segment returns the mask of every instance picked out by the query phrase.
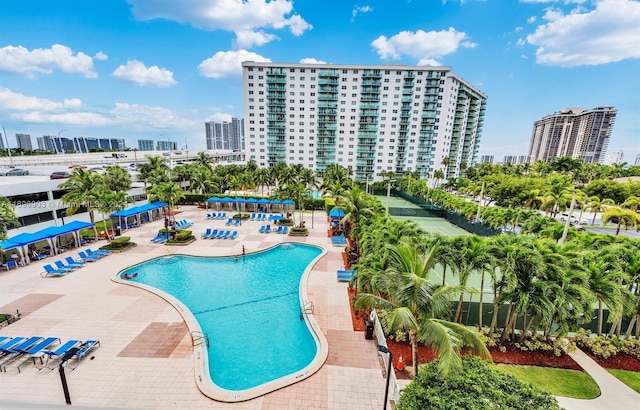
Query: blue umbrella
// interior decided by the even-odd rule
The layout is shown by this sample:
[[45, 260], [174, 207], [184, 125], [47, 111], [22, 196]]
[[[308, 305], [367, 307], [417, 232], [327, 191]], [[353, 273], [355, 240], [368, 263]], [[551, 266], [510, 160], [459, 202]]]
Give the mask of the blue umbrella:
[[207, 202], [220, 202], [221, 200], [221, 198], [217, 197], [212, 197], [207, 199]]

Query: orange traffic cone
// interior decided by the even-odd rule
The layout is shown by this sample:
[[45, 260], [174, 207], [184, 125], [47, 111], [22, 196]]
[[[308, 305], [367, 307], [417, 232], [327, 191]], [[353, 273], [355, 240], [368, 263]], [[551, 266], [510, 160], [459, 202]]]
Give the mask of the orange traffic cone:
[[404, 369], [403, 357], [401, 355], [400, 357], [397, 364], [396, 369], [399, 371], [403, 371]]

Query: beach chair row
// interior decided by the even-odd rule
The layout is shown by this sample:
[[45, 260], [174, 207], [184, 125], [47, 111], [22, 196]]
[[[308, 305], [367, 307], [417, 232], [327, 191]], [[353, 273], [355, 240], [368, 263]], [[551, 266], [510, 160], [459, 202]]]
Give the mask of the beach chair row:
[[202, 239], [235, 239], [238, 235], [238, 231], [234, 230], [226, 230], [222, 229], [222, 230], [207, 228], [207, 230], [201, 235]]
[[[52, 370], [60, 363], [75, 359], [77, 363], [75, 367], [71, 367], [72, 370], [76, 368], [80, 361], [95, 347], [100, 345], [99, 340], [88, 340], [84, 342], [77, 340], [69, 340], [62, 344], [58, 337], [43, 337], [39, 336], [25, 337], [18, 337], [0, 336], [0, 372], [7, 372], [12, 368], [16, 368], [20, 372], [23, 365], [28, 363], [30, 358], [35, 366], [40, 370], [46, 367]], [[60, 345], [54, 348], [52, 346], [57, 343]]]
[[149, 241], [152, 243], [163, 243], [167, 242], [170, 236], [169, 232], [158, 232], [158, 234], [154, 238]]
[[289, 226], [278, 226], [276, 230], [275, 227], [272, 231], [271, 226], [272, 225], [266, 224], [268, 225], [263, 225], [259, 228], [258, 233], [269, 233], [274, 232], [280, 234], [288, 234], [289, 230]]
[[205, 219], [225, 219], [227, 214], [225, 213], [227, 212], [214, 212], [212, 213], [207, 213]]
[[254, 213], [252, 214], [251, 215], [250, 220], [255, 221], [266, 221], [268, 217], [268, 215], [267, 214], [259, 213], [258, 214]]
[[185, 219], [178, 221], [174, 225], [176, 229], [186, 229], [190, 227], [195, 223], [191, 222], [190, 222]]
[[225, 224], [225, 225], [230, 226], [239, 226], [240, 224], [240, 219], [238, 218], [229, 218]]
[[82, 267], [86, 266], [87, 262], [93, 262], [111, 254], [111, 251], [105, 250], [97, 250], [95, 251], [89, 248], [85, 251], [78, 252], [79, 259], [74, 259], [73, 257], [69, 256], [62, 260], [58, 260], [51, 264], [42, 265], [44, 270], [41, 274], [42, 277], [60, 277], [65, 275]]

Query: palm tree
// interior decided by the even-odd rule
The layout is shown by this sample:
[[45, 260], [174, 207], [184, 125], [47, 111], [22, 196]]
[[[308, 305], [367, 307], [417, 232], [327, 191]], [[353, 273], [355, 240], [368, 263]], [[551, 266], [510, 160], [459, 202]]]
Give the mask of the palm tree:
[[160, 169], [168, 169], [167, 159], [161, 156], [147, 156], [147, 162], [138, 164], [138, 169], [140, 173], [140, 179], [143, 181], [145, 189], [149, 181], [149, 177], [150, 177], [153, 171]]
[[594, 255], [588, 262], [586, 266], [589, 274], [589, 288], [598, 303], [598, 314], [597, 335], [602, 336], [603, 318], [603, 305], [606, 305], [610, 312], [618, 312], [622, 307], [622, 294], [620, 286], [618, 284], [619, 274], [611, 269], [609, 263], [600, 257], [602, 255]]
[[621, 226], [624, 224], [626, 228], [635, 226], [640, 223], [640, 216], [637, 212], [630, 210], [623, 209], [619, 207], [614, 206], [606, 210], [602, 218], [602, 222], [606, 225], [609, 221], [613, 219], [617, 220], [617, 225], [615, 234], [616, 236], [619, 234]]
[[433, 175], [436, 180], [436, 182], [435, 187], [438, 188], [439, 186], [439, 181], [445, 177], [445, 175], [443, 171], [439, 169], [440, 170], [435, 170]]
[[588, 203], [586, 209], [594, 213], [592, 223], [593, 226], [595, 224], [595, 220], [598, 212], [604, 212], [608, 206], [615, 205], [615, 202], [611, 199], [608, 198], [601, 201], [597, 196], [593, 196], [588, 199]]
[[20, 226], [19, 221], [15, 213], [15, 207], [5, 196], [0, 196], [0, 240], [7, 240], [7, 228], [17, 227]]
[[168, 203], [168, 209], [166, 214], [172, 221], [174, 220], [173, 213], [170, 211], [179, 200], [185, 197], [185, 193], [177, 183], [173, 182], [162, 182], [154, 186], [149, 191], [149, 201], [152, 202], [159, 201]]
[[113, 165], [106, 167], [106, 171], [103, 176], [103, 182], [108, 189], [114, 192], [122, 191], [126, 192], [130, 190], [132, 185], [132, 180], [131, 175], [129, 171], [117, 165]]
[[103, 185], [94, 188], [97, 205], [96, 209], [103, 215], [103, 224], [107, 238], [110, 242], [111, 238], [111, 230], [107, 228], [106, 220], [107, 216], [125, 208], [127, 203], [133, 202], [133, 200], [127, 198], [127, 193], [123, 191], [114, 192]]
[[67, 215], [72, 215], [85, 206], [89, 213], [91, 223], [95, 224], [95, 211], [98, 206], [95, 187], [102, 184], [102, 176], [78, 167], [74, 168], [69, 177], [63, 183], [59, 185], [59, 189], [69, 191], [61, 197], [62, 203], [67, 206]]
[[264, 197], [264, 187], [267, 186], [267, 187], [272, 183], [272, 179], [268, 168], [259, 168], [253, 173], [253, 177], [255, 182], [257, 186], [261, 188], [261, 193]]
[[[348, 230], [351, 234], [354, 228], [359, 230], [360, 223], [361, 221], [371, 217], [375, 214], [369, 197], [359, 187], [354, 187], [349, 191], [348, 191], [346, 196], [340, 196], [339, 198], [341, 206], [346, 213], [340, 222], [348, 226]], [[352, 235], [351, 236], [354, 242], [354, 251], [359, 253], [358, 234]]]
[[205, 166], [210, 169], [210, 165], [212, 161], [212, 158], [208, 153], [204, 152], [198, 152], [196, 157], [196, 161], [195, 161], [198, 165]]
[[460, 291], [460, 287], [438, 286], [432, 283], [431, 276], [435, 263], [434, 252], [419, 253], [415, 246], [402, 244], [397, 246], [389, 246], [389, 268], [384, 280], [379, 280], [377, 293], [360, 293], [356, 298], [354, 306], [359, 309], [374, 307], [388, 312], [390, 331], [404, 330], [408, 331], [412, 349], [414, 374], [418, 374], [418, 339], [423, 341], [434, 348], [439, 358], [439, 368], [442, 373], [446, 373], [451, 369], [461, 369], [460, 348], [468, 347], [489, 361], [490, 354], [476, 331], [456, 323], [441, 319], [449, 313], [450, 297]]

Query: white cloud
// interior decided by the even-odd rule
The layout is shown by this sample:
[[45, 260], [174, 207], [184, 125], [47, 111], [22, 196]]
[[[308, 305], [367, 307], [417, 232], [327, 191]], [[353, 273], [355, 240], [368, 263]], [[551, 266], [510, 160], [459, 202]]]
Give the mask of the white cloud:
[[426, 32], [421, 29], [415, 32], [407, 31], [403, 31], [389, 38], [382, 35], [371, 43], [381, 58], [386, 59], [390, 58], [394, 59], [398, 59], [404, 56], [408, 56], [425, 61], [429, 60], [434, 61], [441, 57], [455, 52], [459, 47], [472, 48], [478, 45], [468, 40], [467, 34], [463, 32], [457, 32], [453, 27], [447, 30]]
[[271, 60], [260, 55], [246, 50], [238, 50], [236, 51], [220, 51], [216, 53], [211, 57], [203, 61], [198, 67], [199, 73], [205, 77], [216, 78], [222, 78], [239, 77], [242, 72], [241, 64], [243, 61], [266, 62], [271, 62]]
[[[237, 34], [236, 44], [240, 47], [248, 47], [248, 43], [244, 43], [249, 37], [246, 33], [253, 31], [258, 33], [267, 28], [279, 29], [288, 28], [293, 35], [300, 36], [307, 30], [312, 29], [312, 25], [308, 23], [299, 15], [293, 13], [293, 2], [289, 0], [186, 0], [174, 1], [139, 0], [126, 0], [132, 7], [132, 13], [138, 20], [166, 19], [182, 23], [187, 23], [197, 28], [209, 30], [224, 30], [233, 32]], [[259, 37], [261, 41], [276, 39], [264, 33]], [[260, 43], [253, 43], [250, 45], [260, 45]]]
[[244, 30], [236, 31], [236, 38], [234, 41], [234, 46], [237, 48], [249, 48], [255, 45], [257, 46], [261, 46], [277, 38], [277, 36], [261, 31]]
[[520, 32], [524, 29], [523, 28], [522, 26], [519, 26], [515, 28], [514, 31], [516, 33]]
[[537, 19], [537, 17], [536, 16], [532, 16], [527, 19], [527, 23], [531, 24], [535, 22]]
[[137, 60], [129, 60], [126, 65], [121, 65], [113, 72], [113, 76], [119, 79], [141, 86], [169, 87], [178, 83], [174, 80], [172, 72], [164, 68], [160, 68], [157, 66], [146, 67], [143, 63]]
[[[0, 71], [10, 72], [20, 74], [30, 78], [34, 78], [36, 73], [50, 74], [57, 70], [67, 73], [78, 73], [83, 75], [87, 78], [96, 78], [97, 74], [93, 70], [93, 59], [89, 56], [81, 52], [74, 54], [70, 48], [59, 44], [54, 44], [48, 49], [41, 48], [29, 50], [21, 46], [7, 46], [0, 49]], [[102, 58], [103, 53], [98, 53]]]
[[95, 54], [93, 58], [97, 60], [99, 60], [103, 61], [108, 59], [108, 57], [105, 53], [101, 52], [99, 52]]
[[640, 2], [629, 0], [601, 0], [595, 3], [596, 8], [590, 11], [576, 10], [568, 14], [551, 9], [546, 12], [544, 18], [548, 23], [538, 26], [534, 33], [526, 37], [527, 43], [536, 46], [536, 62], [543, 65], [569, 67], [584, 65], [598, 65], [630, 59], [640, 58]]
[[364, 6], [355, 6], [353, 10], [352, 11], [352, 16], [351, 21], [354, 21], [358, 13], [365, 13], [374, 11], [373, 7], [369, 6], [370, 5], [366, 5]]
[[431, 66], [441, 66], [442, 64], [436, 60], [434, 59], [426, 58], [424, 59], [420, 59], [417, 63], [418, 66], [422, 66], [426, 65]]
[[52, 112], [71, 109], [77, 109], [81, 107], [82, 101], [76, 98], [72, 99], [66, 99], [61, 102], [58, 102], [36, 97], [26, 96], [22, 94], [14, 92], [6, 88], [0, 88], [0, 109], [11, 111], [41, 111]]
[[304, 58], [300, 60], [301, 65], [302, 64], [328, 64], [324, 61], [315, 59], [316, 58]]
[[125, 103], [116, 103], [114, 108], [109, 112], [115, 123], [125, 123], [135, 125], [142, 127], [155, 128], [173, 128], [177, 129], [182, 128], [186, 128], [194, 126], [194, 121], [177, 116], [172, 110], [167, 108]]
[[231, 122], [232, 118], [235, 116], [230, 114], [219, 112], [218, 112], [208, 116], [206, 121], [225, 122]]
[[[556, 3], [559, 1], [557, 0], [520, 0], [520, 2], [525, 3]], [[563, 0], [560, 2], [567, 4], [582, 4], [586, 2], [586, 0]]]

